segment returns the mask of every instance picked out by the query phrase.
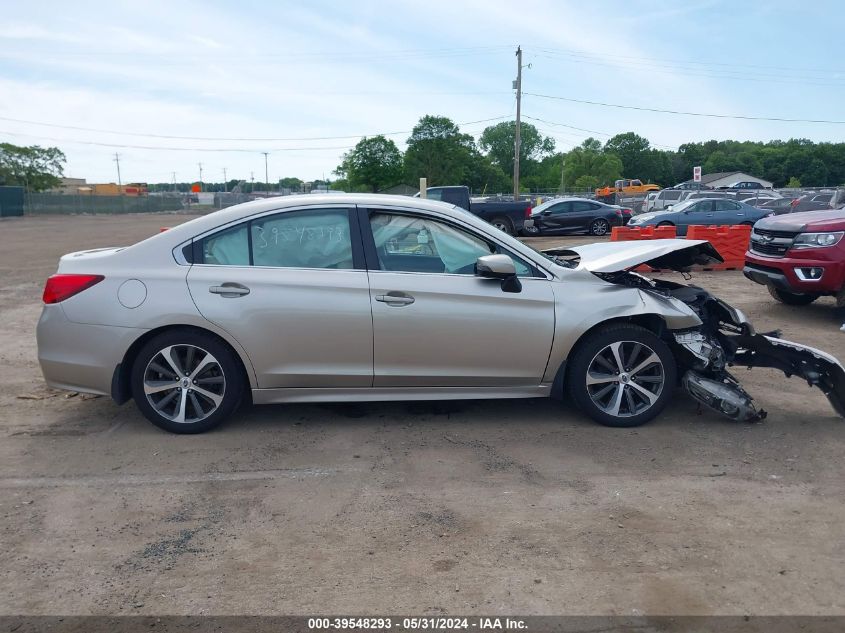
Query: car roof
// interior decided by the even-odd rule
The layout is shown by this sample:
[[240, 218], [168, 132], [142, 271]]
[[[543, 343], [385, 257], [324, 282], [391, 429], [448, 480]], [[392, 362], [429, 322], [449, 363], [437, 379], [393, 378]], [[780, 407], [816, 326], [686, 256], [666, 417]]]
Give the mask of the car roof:
[[377, 205], [384, 205], [434, 211], [449, 217], [465, 219], [467, 212], [449, 203], [397, 195], [377, 194], [300, 194], [261, 199], [228, 207], [197, 218], [175, 227], [167, 232], [174, 236], [184, 234], [186, 239], [212, 229], [268, 211], [283, 210], [300, 206], [316, 207], [322, 204], [334, 206]]

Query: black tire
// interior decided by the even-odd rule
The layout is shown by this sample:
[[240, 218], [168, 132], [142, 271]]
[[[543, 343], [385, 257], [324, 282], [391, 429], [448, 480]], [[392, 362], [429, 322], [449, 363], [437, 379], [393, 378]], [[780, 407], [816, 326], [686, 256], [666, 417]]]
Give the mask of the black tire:
[[794, 293], [778, 289], [770, 285], [766, 285], [771, 296], [778, 301], [787, 305], [798, 306], [808, 305], [815, 301], [820, 295], [798, 293]]
[[[635, 427], [650, 421], [662, 411], [672, 396], [677, 380], [677, 371], [675, 359], [667, 344], [650, 331], [640, 326], [624, 324], [613, 324], [597, 330], [581, 341], [568, 361], [566, 381], [569, 396], [579, 409], [600, 424], [612, 427]], [[615, 365], [612, 356], [605, 356], [611, 345], [621, 343], [621, 353], [624, 362], [633, 361], [634, 366], [627, 368], [636, 370], [638, 365], [645, 362], [653, 351], [659, 360], [645, 366], [634, 374], [615, 377], [611, 369], [600, 373], [594, 371], [592, 375], [599, 378], [598, 384], [588, 385], [587, 380], [591, 367], [597, 366], [599, 356]], [[607, 406], [602, 407], [602, 399], [608, 395]], [[612, 412], [618, 396], [617, 415]], [[611, 390], [604, 395], [599, 394], [609, 386]], [[651, 392], [651, 396], [644, 396], [645, 391]]]
[[589, 226], [589, 234], [596, 236], [602, 236], [606, 235], [611, 232], [611, 227], [609, 222], [604, 219], [600, 218], [592, 221]]
[[502, 216], [497, 216], [492, 218], [489, 223], [509, 235], [514, 235], [515, 231], [512, 223], [510, 219], [506, 217]]
[[529, 237], [535, 237], [541, 235], [541, 230], [535, 225], [530, 228], [523, 226], [520, 232], [522, 236]]
[[[193, 434], [205, 432], [217, 426], [232, 414], [240, 403], [246, 384], [241, 362], [230, 348], [212, 335], [192, 329], [174, 329], [162, 333], [152, 338], [141, 348], [133, 363], [130, 380], [134, 401], [145, 417], [158, 427], [176, 434]], [[177, 366], [197, 371], [192, 379], [174, 370]], [[177, 364], [167, 363], [162, 353], [170, 349], [169, 357]], [[158, 390], [148, 396], [144, 386]], [[170, 380], [175, 384], [168, 388]], [[203, 352], [211, 356], [202, 356]]]
[[663, 226], [675, 226], [674, 223], [667, 221], [662, 221], [657, 224], [658, 227]]

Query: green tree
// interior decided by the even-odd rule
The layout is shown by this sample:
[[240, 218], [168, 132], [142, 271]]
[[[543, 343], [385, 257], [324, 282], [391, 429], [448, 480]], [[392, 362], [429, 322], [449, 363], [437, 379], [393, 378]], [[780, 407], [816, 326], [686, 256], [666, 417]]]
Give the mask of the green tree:
[[6, 143], [0, 143], [0, 185], [24, 186], [31, 191], [40, 191], [54, 187], [60, 184], [66, 158], [64, 153], [56, 147], [29, 146], [25, 147]]
[[[505, 121], [484, 129], [479, 139], [479, 146], [482, 151], [486, 152], [494, 164], [498, 165], [505, 174], [513, 174], [514, 166], [515, 133], [516, 127], [515, 121]], [[555, 144], [552, 138], [542, 136], [535, 126], [528, 123], [521, 123], [520, 130], [520, 176], [529, 176], [533, 174], [540, 161], [554, 152]]]
[[[566, 154], [563, 167], [563, 187], [567, 189], [580, 188], [586, 183], [592, 183], [590, 188], [611, 184], [617, 179], [621, 177], [623, 167], [622, 162], [615, 154], [601, 151], [601, 144], [596, 139], [588, 138], [583, 143]], [[584, 176], [591, 177], [591, 181], [584, 179]]]
[[302, 180], [296, 177], [287, 177], [279, 179], [279, 187], [289, 189], [293, 192], [297, 192], [301, 190], [303, 184]]
[[412, 186], [418, 186], [420, 177], [427, 177], [428, 186], [465, 184], [469, 179], [476, 161], [476, 152], [474, 139], [470, 135], [461, 133], [457, 125], [447, 117], [428, 115], [422, 117], [407, 140], [407, 147], [404, 158], [404, 166], [405, 182]]
[[363, 189], [373, 192], [395, 185], [401, 180], [403, 164], [402, 155], [395, 143], [382, 135], [369, 138], [365, 137], [349, 152], [344, 154], [341, 165], [334, 172], [345, 178], [353, 189]]
[[794, 176], [792, 176], [789, 180], [786, 185], [787, 188], [799, 188], [802, 186], [800, 180]]
[[614, 154], [622, 161], [623, 169], [623, 175], [627, 178], [638, 178], [646, 182], [654, 182], [667, 176], [664, 172], [665, 168], [660, 156], [661, 152], [651, 149], [649, 140], [632, 132], [628, 132], [614, 136], [606, 142], [604, 148], [605, 152]]

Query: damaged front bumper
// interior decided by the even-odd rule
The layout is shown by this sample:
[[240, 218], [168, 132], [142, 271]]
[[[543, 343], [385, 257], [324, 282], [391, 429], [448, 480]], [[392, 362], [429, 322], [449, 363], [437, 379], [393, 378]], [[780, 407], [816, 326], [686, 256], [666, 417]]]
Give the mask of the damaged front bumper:
[[702, 305], [708, 317], [700, 331], [674, 333], [675, 343], [685, 357], [686, 370], [682, 378], [682, 386], [692, 397], [706, 406], [732, 419], [750, 422], [765, 419], [766, 412], [757, 408], [751, 397], [726, 368], [732, 366], [779, 368], [788, 377], [797, 376], [807, 381], [808, 385], [818, 387], [827, 397], [834, 409], [840, 416], [845, 417], [845, 367], [834, 357], [820, 350], [801, 344], [781, 339], [777, 333], [758, 334], [742, 312], [707, 294], [707, 299]]

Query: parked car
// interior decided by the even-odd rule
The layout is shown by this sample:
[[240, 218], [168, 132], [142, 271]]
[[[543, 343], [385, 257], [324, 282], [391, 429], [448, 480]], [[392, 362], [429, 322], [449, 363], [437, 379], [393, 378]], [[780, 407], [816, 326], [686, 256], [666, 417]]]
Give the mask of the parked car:
[[755, 199], [749, 199], [744, 202], [760, 209], [764, 209], [773, 211], [775, 215], [779, 215], [789, 213], [792, 211], [792, 204], [793, 200], [789, 198], [782, 198], [768, 199], [760, 198], [755, 203]]
[[610, 205], [616, 207], [617, 207], [621, 210], [622, 214], [622, 222], [625, 226], [630, 220], [633, 214], [633, 210], [632, 208], [619, 205]]
[[693, 193], [698, 193], [697, 191], [676, 189], [664, 189], [657, 193], [657, 196], [652, 200], [650, 211], [660, 211], [684, 201], [687, 197]]
[[535, 235], [569, 233], [587, 233], [597, 236], [607, 235], [613, 226], [622, 226], [627, 219], [620, 206], [579, 198], [570, 197], [551, 200], [534, 208], [529, 218], [525, 220], [524, 229], [526, 235]]
[[734, 192], [720, 191], [695, 191], [687, 193], [687, 194], [683, 201], [694, 200], [707, 198], [708, 199], [735, 199], [736, 197]]
[[672, 225], [677, 226], [677, 235], [686, 235], [688, 225], [731, 225], [744, 224], [753, 225], [757, 220], [774, 214], [769, 210], [758, 209], [742, 202], [719, 198], [690, 199], [668, 210], [634, 216], [628, 224], [632, 227]]
[[839, 209], [845, 207], [845, 189], [838, 189], [834, 191], [826, 191], [806, 194], [793, 200], [792, 205], [792, 212], [794, 213], [807, 211], [820, 210]]
[[686, 181], [675, 185], [670, 189], [685, 190], [711, 190], [712, 187], [699, 182], [690, 181]]
[[654, 202], [660, 192], [649, 192], [644, 199], [639, 213], [646, 213], [652, 210], [654, 206]]
[[73, 253], [60, 258], [58, 273], [47, 280], [37, 332], [38, 356], [46, 381], [51, 387], [110, 396], [119, 404], [133, 398], [143, 414], [156, 425], [174, 433], [197, 433], [213, 428], [232, 415], [243, 398], [257, 404], [295, 402], [560, 397], [565, 391], [588, 416], [605, 425], [627, 427], [643, 424], [658, 414], [672, 398], [678, 383], [696, 400], [736, 420], [755, 420], [765, 416], [727, 370], [730, 363], [776, 367], [819, 385], [840, 414], [845, 414], [845, 370], [836, 359], [799, 344], [756, 334], [743, 314], [702, 289], [626, 272], [642, 264], [683, 270], [694, 263], [722, 260], [708, 241], [668, 240], [599, 243], [543, 255], [454, 205], [399, 196], [359, 195], [287, 196], [237, 205], [186, 222], [131, 246]]
[[661, 189], [659, 185], [653, 184], [645, 184], [639, 179], [619, 179], [614, 182], [614, 185], [596, 189], [595, 192], [596, 197], [606, 197], [615, 194], [620, 194], [624, 196], [638, 195], [652, 191], [658, 191]]
[[734, 199], [743, 201], [756, 207], [758, 202], [784, 198], [778, 193], [773, 191], [762, 189], [764, 190], [744, 191], [737, 191], [733, 193]]
[[729, 186], [723, 188], [742, 190], [755, 189], [753, 190], [763, 189], [767, 188], [761, 183], [754, 181], [739, 181], [729, 185]]
[[531, 200], [498, 200], [474, 199], [470, 197], [469, 188], [464, 186], [443, 186], [427, 188], [427, 199], [446, 202], [464, 209], [488, 222], [500, 230], [510, 235], [516, 235], [522, 232], [524, 222], [531, 215], [532, 205]]
[[768, 218], [759, 221], [752, 230], [751, 239], [744, 269], [745, 276], [753, 281], [767, 286], [770, 293], [778, 301], [791, 305], [805, 305], [811, 303], [821, 296], [836, 295], [845, 290], [845, 211], [839, 210], [796, 213]]

